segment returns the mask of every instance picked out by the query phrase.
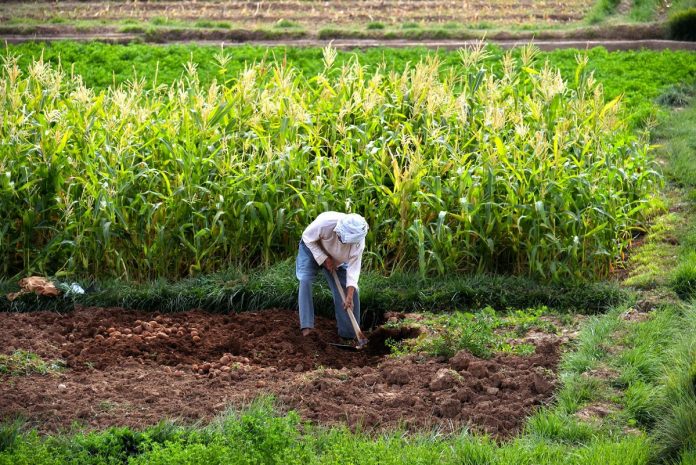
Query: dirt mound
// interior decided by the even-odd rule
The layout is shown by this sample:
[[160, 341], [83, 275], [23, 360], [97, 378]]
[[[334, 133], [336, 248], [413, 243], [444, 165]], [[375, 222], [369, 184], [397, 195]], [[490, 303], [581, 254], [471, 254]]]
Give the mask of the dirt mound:
[[0, 314], [0, 352], [9, 353], [17, 349], [32, 351], [47, 359], [63, 358], [68, 368], [58, 374], [0, 378], [0, 417], [19, 415], [32, 421], [42, 430], [55, 431], [77, 421], [92, 427], [123, 425], [138, 427], [155, 423], [166, 417], [190, 421], [208, 419], [231, 405], [242, 406], [262, 394], [274, 394], [283, 409], [292, 409], [321, 424], [346, 423], [352, 427], [379, 429], [401, 426], [410, 429], [436, 426], [448, 431], [467, 425], [502, 437], [514, 433], [530, 410], [549, 399], [554, 388], [552, 372], [558, 361], [558, 340], [537, 341], [537, 352], [530, 357], [498, 356], [484, 361], [462, 351], [449, 360], [417, 355], [398, 358], [387, 356], [387, 341], [418, 336], [418, 330], [381, 328], [371, 334], [368, 349], [358, 352], [344, 351], [329, 344], [338, 340], [334, 321], [318, 317], [316, 331], [309, 337], [300, 336], [296, 311], [272, 310], [251, 313], [218, 315], [195, 311], [169, 315], [129, 311], [124, 309], [81, 308], [67, 315], [43, 312], [27, 314]]
[[[62, 343], [61, 355], [70, 367], [77, 370], [92, 368], [101, 369], [120, 364], [124, 357], [148, 359], [162, 365], [180, 368], [190, 368], [207, 363], [216, 363], [226, 356], [233, 362], [242, 360], [249, 364], [304, 371], [320, 366], [336, 368], [368, 365], [377, 362], [368, 351], [355, 353], [343, 351], [329, 344], [339, 342], [333, 322], [329, 320], [320, 320], [316, 331], [308, 337], [301, 336], [296, 312], [284, 310], [270, 310], [229, 315], [219, 315], [196, 311], [167, 315], [149, 314], [121, 309], [90, 308], [76, 311], [71, 318], [56, 321], [63, 328], [60, 332], [68, 340]], [[377, 344], [373, 352], [381, 353], [385, 350]]]

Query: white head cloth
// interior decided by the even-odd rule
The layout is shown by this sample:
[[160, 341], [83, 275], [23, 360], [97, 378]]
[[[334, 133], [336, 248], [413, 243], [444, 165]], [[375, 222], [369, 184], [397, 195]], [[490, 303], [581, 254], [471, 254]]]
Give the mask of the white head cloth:
[[369, 228], [365, 219], [360, 214], [347, 214], [337, 222], [337, 224], [334, 230], [339, 236], [343, 243], [358, 243], [364, 239], [367, 234]]

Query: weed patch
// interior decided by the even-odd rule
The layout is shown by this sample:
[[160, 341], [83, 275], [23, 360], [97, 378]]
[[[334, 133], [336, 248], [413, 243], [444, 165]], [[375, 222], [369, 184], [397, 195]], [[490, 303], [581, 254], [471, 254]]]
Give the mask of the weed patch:
[[0, 375], [20, 376], [24, 375], [28, 375], [32, 373], [44, 374], [57, 372], [64, 368], [64, 364], [61, 360], [47, 361], [44, 360], [36, 354], [22, 350], [17, 350], [10, 354], [0, 354]]

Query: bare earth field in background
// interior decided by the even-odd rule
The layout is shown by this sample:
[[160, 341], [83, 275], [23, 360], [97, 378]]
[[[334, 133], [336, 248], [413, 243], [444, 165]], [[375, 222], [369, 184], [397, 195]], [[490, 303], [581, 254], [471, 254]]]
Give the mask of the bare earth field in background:
[[570, 0], [566, 1], [536, 0], [515, 1], [509, 0], [480, 1], [426, 0], [414, 1], [392, 0], [357, 0], [311, 1], [304, 0], [250, 1], [231, 0], [190, 2], [178, 1], [146, 2], [61, 2], [25, 2], [9, 3], [0, 7], [0, 18], [3, 22], [15, 18], [26, 18], [48, 22], [57, 18], [65, 20], [150, 21], [199, 21], [203, 20], [228, 21], [238, 26], [272, 26], [280, 20], [290, 21], [309, 29], [333, 25], [350, 25], [380, 22], [387, 24], [400, 23], [414, 23], [440, 25], [455, 23], [469, 24], [484, 21], [502, 25], [529, 23], [550, 25], [581, 20], [592, 5], [592, 0]]

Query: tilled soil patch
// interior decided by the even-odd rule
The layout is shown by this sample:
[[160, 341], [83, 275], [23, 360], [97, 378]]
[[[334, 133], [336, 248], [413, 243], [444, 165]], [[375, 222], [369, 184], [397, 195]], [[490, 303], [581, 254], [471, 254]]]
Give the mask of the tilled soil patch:
[[194, 311], [165, 315], [131, 311], [118, 308], [79, 308], [67, 315], [44, 312], [25, 314], [0, 313], [0, 352], [9, 354], [18, 349], [34, 352], [47, 360], [62, 359], [67, 369], [56, 374], [20, 376], [0, 375], [0, 417], [22, 416], [43, 431], [56, 431], [78, 422], [89, 427], [126, 426], [141, 427], [169, 418], [190, 422], [209, 419], [229, 406], [242, 406], [260, 395], [271, 394], [277, 398], [282, 409], [295, 409], [304, 417], [322, 424], [346, 424], [367, 429], [439, 427], [447, 431], [467, 426], [503, 437], [514, 433], [534, 407], [549, 400], [554, 387], [553, 374], [559, 359], [559, 341], [554, 338], [536, 340], [536, 353], [530, 357], [502, 356], [483, 361], [463, 351], [448, 360], [416, 355], [394, 358], [383, 355], [385, 338], [414, 337], [418, 332], [378, 332], [368, 350], [359, 352], [344, 351], [329, 344], [338, 341], [334, 321], [317, 317], [317, 329], [309, 338], [300, 336], [296, 311], [279, 310], [223, 315]]

